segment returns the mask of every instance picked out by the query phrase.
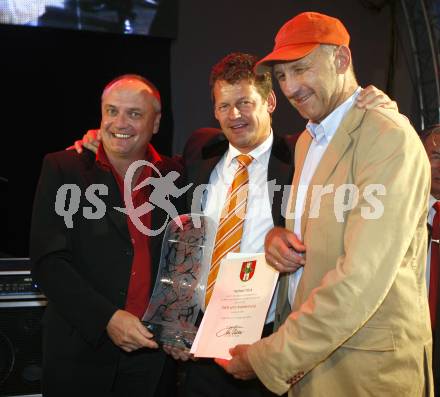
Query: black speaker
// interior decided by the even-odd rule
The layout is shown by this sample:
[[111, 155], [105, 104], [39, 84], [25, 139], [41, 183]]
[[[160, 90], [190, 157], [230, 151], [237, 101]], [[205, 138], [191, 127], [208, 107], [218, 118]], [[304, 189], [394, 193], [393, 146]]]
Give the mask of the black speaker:
[[0, 258], [0, 396], [41, 396], [42, 360], [42, 340], [41, 321], [44, 310], [47, 304], [47, 300], [32, 280], [30, 271], [31, 267], [29, 258]]
[[42, 351], [41, 344], [42, 340], [41, 329], [41, 320], [46, 302], [42, 301], [23, 301], [21, 302], [0, 302], [0, 396], [18, 396], [41, 393], [42, 361]]

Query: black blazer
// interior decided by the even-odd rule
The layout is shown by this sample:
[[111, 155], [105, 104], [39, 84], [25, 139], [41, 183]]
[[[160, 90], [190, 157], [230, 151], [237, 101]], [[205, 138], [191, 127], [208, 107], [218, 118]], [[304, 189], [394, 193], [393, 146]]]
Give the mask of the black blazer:
[[[202, 128], [194, 132], [190, 137], [185, 145], [183, 157], [186, 173], [187, 182], [194, 184], [187, 193], [187, 211], [191, 209], [194, 191], [197, 186], [208, 183], [211, 173], [224, 154], [228, 149], [229, 143], [221, 130], [212, 128]], [[295, 144], [299, 134], [282, 137], [275, 134], [268, 166], [268, 181], [275, 180], [277, 185], [285, 186], [291, 184], [294, 170], [294, 160], [293, 156]], [[274, 192], [274, 197], [272, 203], [272, 215], [275, 226], [284, 226], [285, 220], [282, 214], [282, 205], [288, 202], [283, 203], [283, 189]], [[284, 200], [288, 199], [289, 191], [285, 188], [284, 195]], [[195, 200], [199, 201], [200, 197]]]
[[[105, 395], [104, 391], [110, 389], [115, 372], [120, 349], [113, 344], [106, 332], [106, 325], [117, 309], [124, 308], [132, 264], [133, 252], [125, 215], [113, 208], [124, 207], [117, 184], [111, 173], [95, 163], [95, 155], [87, 151], [80, 155], [73, 151], [64, 151], [50, 154], [45, 157], [35, 198], [31, 230], [30, 253], [33, 264], [33, 276], [48, 298], [49, 303], [43, 318], [43, 390], [50, 395]], [[78, 186], [80, 194], [78, 209], [72, 217], [73, 227], [68, 229], [63, 217], [56, 213], [55, 204], [58, 189], [64, 184], [73, 184]], [[100, 219], [85, 219], [82, 211], [90, 207], [93, 213], [97, 209], [85, 197], [85, 191], [92, 184], [102, 184], [108, 188], [108, 195], [100, 195], [106, 206], [105, 215]], [[160, 256], [162, 235], [149, 238], [152, 261], [152, 282], [154, 283]], [[165, 358], [164, 352], [144, 349], [146, 356], [151, 357], [151, 363], [159, 378]], [[181, 165], [163, 156], [161, 161], [155, 164], [163, 175], [172, 169], [182, 173]], [[152, 213], [152, 228], [159, 228], [166, 219], [166, 213], [157, 207]], [[58, 206], [57, 212], [62, 213], [62, 207]]]

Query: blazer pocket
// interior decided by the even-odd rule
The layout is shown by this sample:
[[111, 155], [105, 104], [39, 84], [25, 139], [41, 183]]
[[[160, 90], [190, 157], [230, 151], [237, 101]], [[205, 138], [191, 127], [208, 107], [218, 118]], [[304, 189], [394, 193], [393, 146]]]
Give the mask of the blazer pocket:
[[375, 327], [365, 326], [360, 329], [350, 338], [341, 346], [343, 347], [351, 349], [374, 351], [392, 351], [396, 350], [396, 348], [393, 334], [391, 329], [384, 327]]

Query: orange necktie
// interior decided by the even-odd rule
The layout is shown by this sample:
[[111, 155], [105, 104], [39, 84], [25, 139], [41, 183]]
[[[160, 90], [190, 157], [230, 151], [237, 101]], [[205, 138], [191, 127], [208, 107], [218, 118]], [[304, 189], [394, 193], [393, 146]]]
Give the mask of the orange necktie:
[[431, 247], [430, 270], [429, 300], [429, 304], [431, 321], [432, 329], [434, 329], [436, 322], [437, 302], [439, 282], [439, 249], [440, 227], [440, 202], [436, 202], [433, 206], [436, 212], [433, 219], [431, 239]]
[[246, 210], [249, 177], [247, 168], [253, 159], [251, 156], [242, 154], [236, 157], [239, 164], [221, 214], [216, 236], [215, 242], [207, 284], [205, 299], [205, 307], [208, 305], [219, 269], [220, 262], [225, 257], [227, 253], [232, 251], [239, 252]]

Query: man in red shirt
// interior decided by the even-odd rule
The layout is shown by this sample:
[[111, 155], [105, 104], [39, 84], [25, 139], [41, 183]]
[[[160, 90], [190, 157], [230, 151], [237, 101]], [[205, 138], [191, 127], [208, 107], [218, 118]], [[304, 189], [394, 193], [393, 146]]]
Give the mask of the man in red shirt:
[[[101, 144], [96, 155], [86, 150], [82, 155], [70, 150], [47, 155], [44, 161], [35, 199], [31, 233], [31, 253], [34, 277], [48, 298], [49, 303], [44, 316], [43, 359], [43, 392], [45, 396], [160, 396], [173, 395], [174, 378], [173, 363], [157, 345], [140, 321], [148, 303], [159, 262], [162, 236], [145, 233], [135, 224], [140, 221], [147, 230], [159, 230], [170, 216], [158, 206], [134, 219], [135, 214], [120, 209], [132, 206], [136, 209], [147, 201], [151, 190], [148, 184], [137, 190], [132, 189], [149, 177], [161, 177], [171, 171], [181, 172], [180, 164], [157, 153], [149, 142], [152, 136], [158, 131], [161, 113], [160, 94], [148, 80], [136, 75], [125, 75], [115, 79], [105, 87], [102, 96]], [[132, 179], [124, 178], [129, 170], [134, 171]]]

